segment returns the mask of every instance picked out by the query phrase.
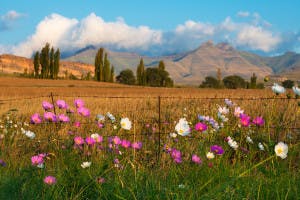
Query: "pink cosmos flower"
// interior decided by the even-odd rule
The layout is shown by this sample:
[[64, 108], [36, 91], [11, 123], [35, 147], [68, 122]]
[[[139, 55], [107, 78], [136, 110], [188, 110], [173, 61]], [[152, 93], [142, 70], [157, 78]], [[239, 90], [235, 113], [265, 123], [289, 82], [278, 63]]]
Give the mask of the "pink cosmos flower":
[[84, 143], [84, 139], [82, 137], [78, 136], [77, 135], [74, 139], [74, 143], [77, 145], [83, 145]]
[[81, 122], [78, 121], [74, 122], [74, 126], [77, 128], [79, 128], [81, 124], [79, 123]]
[[76, 108], [80, 108], [84, 106], [84, 101], [80, 99], [76, 99], [74, 102], [74, 103], [76, 107]]
[[257, 117], [253, 119], [253, 123], [258, 126], [263, 126], [264, 124], [264, 119], [261, 117]]
[[46, 176], [44, 179], [44, 183], [48, 185], [52, 185], [56, 183], [56, 178], [52, 176]]
[[196, 163], [197, 164], [201, 164], [202, 162], [201, 158], [199, 157], [195, 154], [193, 154], [192, 157], [192, 162]]
[[56, 103], [59, 109], [67, 109], [68, 107], [68, 106], [64, 100], [57, 100]]
[[115, 136], [112, 141], [114, 141], [112, 142], [116, 145], [120, 145], [122, 143], [121, 139], [117, 136]]
[[133, 142], [135, 143], [131, 143], [133, 144], [131, 145], [133, 149], [137, 149], [137, 150], [142, 148], [142, 142]]
[[104, 124], [100, 122], [97, 123], [98, 128], [100, 128], [100, 129], [104, 127]]
[[47, 111], [53, 109], [53, 105], [50, 103], [46, 101], [43, 101], [42, 103], [42, 107], [45, 108], [43, 109]]
[[69, 122], [70, 121], [69, 117], [64, 114], [60, 114], [58, 117], [58, 120], [61, 122]]
[[218, 155], [222, 155], [224, 152], [223, 148], [222, 147], [217, 145], [214, 145], [210, 147], [210, 151]]
[[173, 148], [170, 153], [172, 158], [173, 158], [176, 163], [181, 163], [182, 161], [182, 156], [180, 151], [174, 148]]
[[79, 114], [85, 117], [89, 117], [90, 116], [90, 112], [89, 109], [83, 107], [79, 107], [77, 111], [78, 113]]
[[44, 163], [44, 157], [40, 155], [34, 155], [36, 156], [32, 156], [31, 159], [32, 165], [39, 165]]
[[204, 123], [198, 122], [195, 126], [195, 130], [202, 132], [207, 130], [207, 125]]
[[241, 114], [240, 117], [240, 122], [242, 126], [247, 127], [250, 125], [250, 116], [249, 116], [245, 114]]
[[31, 118], [31, 123], [34, 124], [38, 124], [42, 122], [42, 120], [41, 116], [37, 113], [36, 113], [32, 115]]
[[122, 140], [121, 146], [125, 148], [129, 148], [131, 146], [131, 142], [127, 140]]
[[96, 140], [95, 139], [91, 137], [87, 137], [85, 140], [85, 141], [89, 146], [93, 146], [96, 142]]
[[56, 122], [57, 120], [57, 118], [55, 114], [51, 112], [45, 112], [44, 115], [44, 119], [47, 121], [52, 122]]

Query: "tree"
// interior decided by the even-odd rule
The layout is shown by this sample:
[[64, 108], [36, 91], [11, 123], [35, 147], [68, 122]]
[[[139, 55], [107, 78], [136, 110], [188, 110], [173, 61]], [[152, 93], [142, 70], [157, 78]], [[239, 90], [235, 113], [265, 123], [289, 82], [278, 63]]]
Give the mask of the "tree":
[[231, 75], [233, 76], [228, 76], [223, 79], [223, 82], [226, 88], [233, 89], [241, 88], [245, 88], [246, 84], [245, 80], [241, 77], [236, 75]]
[[97, 53], [95, 59], [95, 77], [96, 81], [102, 81], [103, 79], [103, 58], [104, 48], [100, 48]]
[[50, 61], [49, 70], [50, 68], [49, 72], [50, 70], [50, 78], [53, 79], [54, 79], [54, 48], [52, 47], [50, 51], [50, 58], [49, 56]]
[[136, 73], [137, 77], [137, 84], [140, 85], [144, 85], [146, 84], [146, 80], [145, 69], [143, 60], [141, 57], [139, 65], [138, 64]]
[[215, 77], [209, 76], [205, 77], [205, 80], [201, 83], [200, 87], [203, 88], [218, 88], [220, 87], [219, 80], [218, 81]]
[[114, 82], [114, 66], [111, 67], [110, 77], [110, 81], [108, 82]]
[[34, 75], [37, 79], [39, 77], [40, 63], [39, 52], [37, 51], [34, 56]]
[[218, 87], [216, 88], [223, 88], [223, 84], [221, 70], [220, 68], [217, 69], [217, 73]]
[[110, 78], [110, 74], [111, 72], [110, 67], [110, 63], [108, 59], [107, 53], [105, 53], [104, 60], [103, 76], [104, 83], [105, 82], [109, 82]]
[[159, 71], [159, 69], [157, 68], [147, 68], [146, 71], [146, 79], [147, 85], [155, 87], [159, 87], [161, 82], [161, 77]]
[[136, 81], [133, 71], [129, 69], [124, 69], [126, 70], [121, 71], [119, 75], [116, 78], [119, 83], [127, 84], [130, 85], [134, 85]]
[[257, 82], [256, 84], [257, 80], [257, 77], [254, 72], [250, 79], [250, 88], [253, 89], [257, 88]]
[[166, 85], [166, 80], [169, 76], [169, 74], [166, 70], [165, 72], [165, 65], [163, 61], [161, 60], [160, 62], [159, 60], [158, 71], [160, 78], [160, 85], [161, 87], [165, 87]]
[[42, 67], [41, 72], [41, 77], [44, 78], [48, 78], [49, 70], [50, 61], [49, 56], [50, 45], [51, 44], [47, 43], [46, 44], [42, 49], [40, 55], [40, 59], [41, 69]]
[[286, 88], [292, 88], [294, 86], [294, 82], [291, 80], [286, 80], [282, 82], [282, 86]]
[[60, 51], [61, 50], [57, 49], [54, 55], [54, 78], [57, 79], [58, 77], [60, 62]]

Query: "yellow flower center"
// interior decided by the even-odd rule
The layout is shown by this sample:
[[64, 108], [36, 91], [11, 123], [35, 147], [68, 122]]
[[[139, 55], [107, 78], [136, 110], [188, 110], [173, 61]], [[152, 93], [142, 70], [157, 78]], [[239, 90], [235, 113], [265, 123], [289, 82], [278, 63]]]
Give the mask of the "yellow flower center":
[[283, 153], [283, 149], [282, 148], [278, 148], [277, 151], [278, 155], [279, 154]]
[[126, 126], [126, 124], [127, 123], [123, 122], [121, 124], [122, 127]]
[[179, 131], [179, 133], [183, 134], [181, 133], [185, 132], [181, 129]]

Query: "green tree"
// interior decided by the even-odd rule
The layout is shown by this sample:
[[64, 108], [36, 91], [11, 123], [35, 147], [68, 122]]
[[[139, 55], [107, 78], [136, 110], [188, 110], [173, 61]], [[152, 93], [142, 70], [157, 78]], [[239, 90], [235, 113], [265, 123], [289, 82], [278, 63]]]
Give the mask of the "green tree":
[[133, 71], [129, 69], [124, 69], [126, 70], [121, 71], [119, 75], [116, 78], [116, 80], [120, 83], [131, 85], [134, 85], [136, 81]]
[[141, 57], [139, 65], [137, 67], [137, 72], [136, 70], [137, 78], [137, 84], [140, 85], [146, 85], [146, 77], [144, 63], [142, 58]]
[[255, 74], [254, 72], [250, 79], [250, 89], [254, 89], [257, 88], [257, 76]]
[[37, 79], [39, 77], [40, 63], [39, 52], [37, 51], [34, 56], [34, 75]]
[[223, 79], [223, 84], [224, 82], [225, 87], [231, 89], [244, 88], [246, 87], [246, 83], [244, 79], [242, 77], [235, 75], [231, 75], [233, 76], [228, 76]]
[[147, 85], [154, 87], [159, 87], [161, 82], [161, 77], [159, 71], [160, 70], [156, 67], [157, 68], [147, 68], [146, 71], [146, 79]]
[[114, 82], [114, 66], [111, 67], [110, 78], [110, 82]]
[[216, 79], [217, 78], [210, 76], [205, 77], [205, 80], [201, 83], [200, 87], [203, 88], [220, 88], [220, 81]]
[[49, 56], [50, 61], [49, 68], [50, 74], [50, 78], [53, 79], [54, 79], [54, 48], [52, 47], [50, 51], [50, 58]]
[[290, 80], [286, 80], [282, 82], [282, 86], [286, 88], [292, 88], [294, 85], [294, 81]]
[[59, 70], [60, 66], [60, 51], [61, 50], [57, 49], [54, 55], [54, 78], [57, 79], [58, 77]]
[[96, 81], [103, 81], [103, 58], [104, 48], [100, 48], [97, 52], [97, 53], [95, 57], [95, 77]]
[[110, 62], [109, 62], [107, 53], [105, 53], [104, 60], [103, 76], [104, 83], [105, 82], [109, 82], [110, 78], [111, 69], [110, 68]]
[[50, 45], [51, 44], [47, 43], [46, 44], [42, 49], [40, 55], [41, 72], [41, 77], [44, 78], [48, 78], [49, 72], [49, 68], [50, 62], [49, 55]]

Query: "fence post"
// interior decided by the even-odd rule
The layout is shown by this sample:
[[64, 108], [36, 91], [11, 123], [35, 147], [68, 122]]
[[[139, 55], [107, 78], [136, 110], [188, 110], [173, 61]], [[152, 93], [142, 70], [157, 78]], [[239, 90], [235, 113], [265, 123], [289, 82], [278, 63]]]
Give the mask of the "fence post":
[[157, 157], [157, 163], [158, 165], [160, 161], [161, 147], [161, 96], [158, 96], [158, 142]]

